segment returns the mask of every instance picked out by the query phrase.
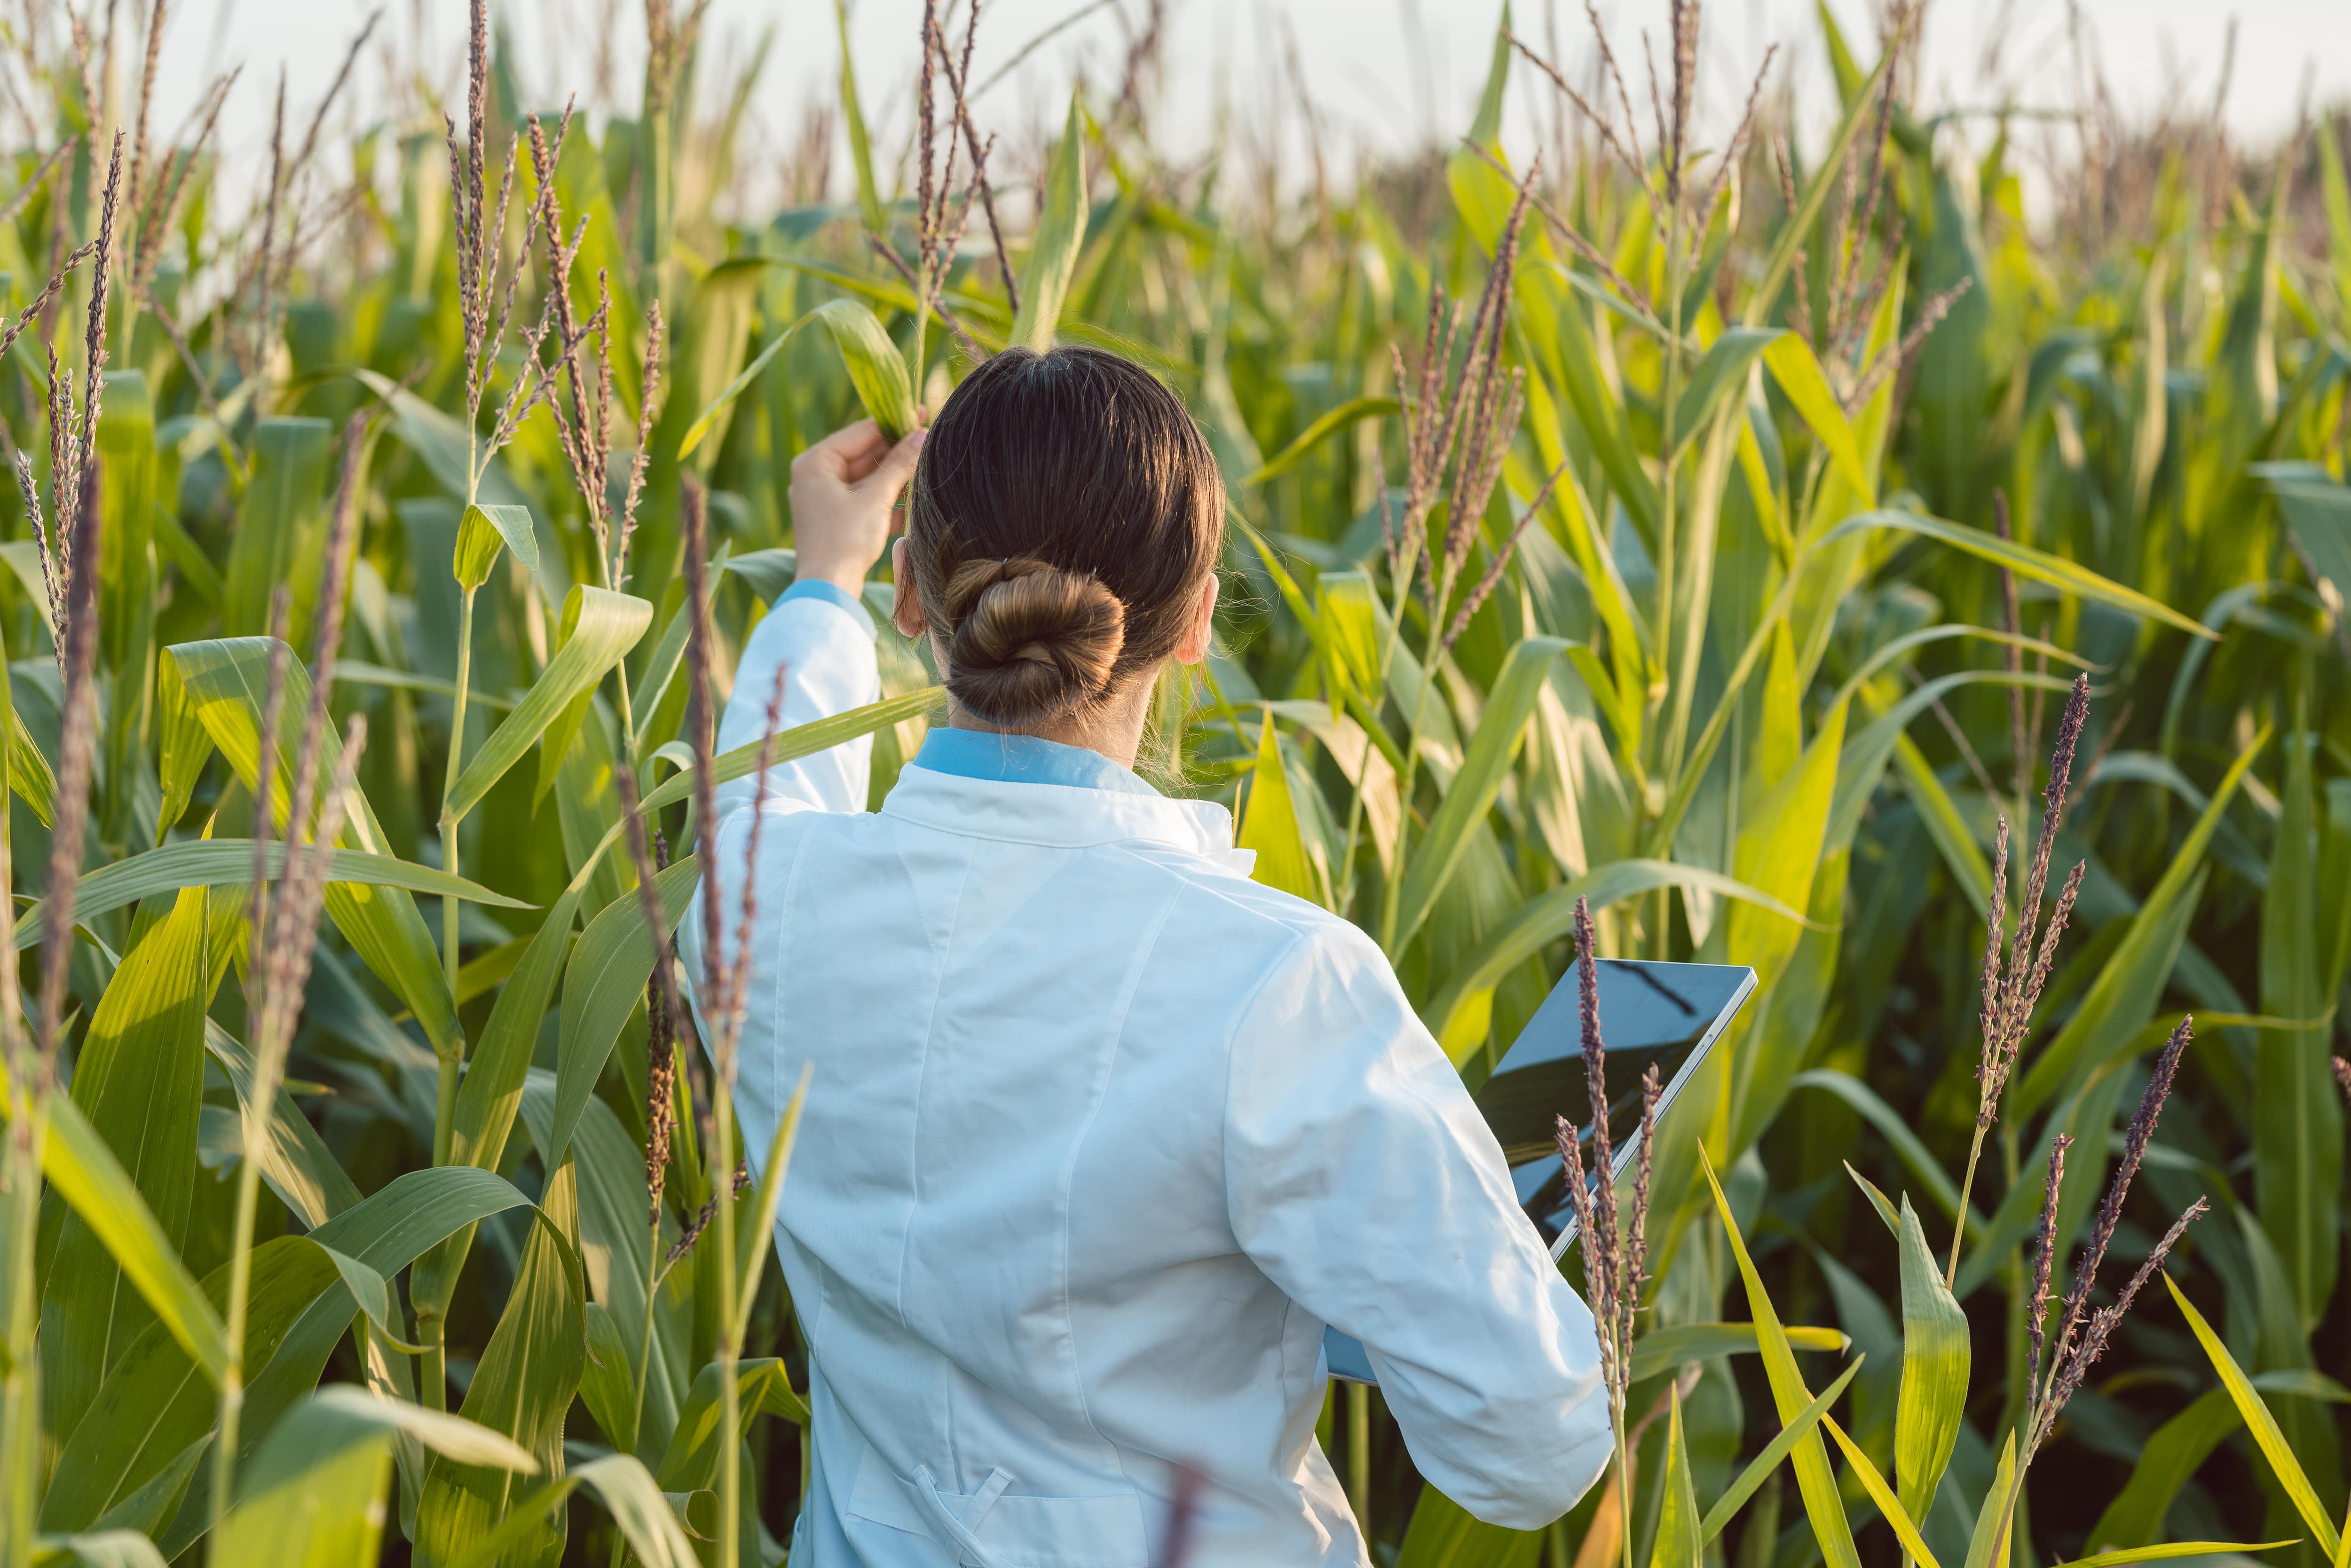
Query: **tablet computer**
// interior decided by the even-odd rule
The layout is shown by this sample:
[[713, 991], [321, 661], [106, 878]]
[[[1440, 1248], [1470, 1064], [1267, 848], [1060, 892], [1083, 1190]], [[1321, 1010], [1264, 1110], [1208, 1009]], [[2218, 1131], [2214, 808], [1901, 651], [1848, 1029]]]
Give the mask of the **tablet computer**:
[[[1608, 1126], [1614, 1172], [1621, 1176], [1637, 1157], [1642, 1119], [1642, 1078], [1654, 1063], [1662, 1083], [1657, 1113], [1661, 1119], [1757, 985], [1755, 971], [1743, 966], [1599, 959], [1594, 969], [1609, 1092]], [[1554, 1118], [1564, 1114], [1577, 1124], [1587, 1182], [1597, 1179], [1588, 1155], [1595, 1134], [1582, 1051], [1580, 968], [1572, 966], [1474, 1098], [1509, 1162], [1520, 1201], [1558, 1260], [1575, 1239], [1574, 1206], [1555, 1139]], [[1325, 1332], [1326, 1358], [1331, 1375], [1352, 1381], [1376, 1382], [1360, 1343], [1333, 1329]]]

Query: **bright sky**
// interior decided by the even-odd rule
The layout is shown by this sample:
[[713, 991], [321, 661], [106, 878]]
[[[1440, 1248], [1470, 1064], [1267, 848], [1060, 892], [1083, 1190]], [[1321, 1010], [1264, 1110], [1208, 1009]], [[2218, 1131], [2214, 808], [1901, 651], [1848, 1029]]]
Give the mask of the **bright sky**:
[[[1448, 138], [1467, 128], [1500, 0], [1168, 0], [1169, 70], [1158, 131], [1179, 151], [1204, 146], [1220, 112], [1262, 123], [1285, 73], [1290, 39], [1323, 120], [1347, 142], [1395, 149], [1432, 130]], [[2351, 99], [2351, 0], [2080, 0], [2079, 8], [2116, 101], [2132, 118], [2210, 112], [2234, 16], [2236, 49], [2223, 112], [2240, 141], [2263, 142], [2292, 128], [2306, 72], [2319, 104]], [[290, 119], [301, 124], [371, 7], [371, 0], [180, 0], [172, 8], [162, 68], [162, 122], [172, 125], [217, 68], [246, 66], [224, 122], [232, 155], [253, 158], [266, 143], [270, 93], [280, 64], [288, 71]], [[1929, 107], [1989, 103], [1991, 80], [2013, 83], [2020, 102], [2058, 110], [2076, 101], [2066, 0], [1936, 0], [1929, 9], [1923, 94]], [[831, 100], [837, 57], [831, 0], [712, 0], [705, 71], [732, 69], [770, 27], [775, 46], [754, 100], [754, 160], [779, 161], [811, 103]], [[1776, 41], [1797, 77], [1799, 102], [1825, 103], [1827, 66], [1810, 0], [1715, 0], [1704, 11], [1701, 102], [1723, 121], [1735, 112], [1765, 46]], [[552, 101], [574, 88], [591, 97], [604, 16], [628, 33], [612, 70], [624, 84], [642, 66], [641, 0], [493, 0], [493, 12], [519, 39], [525, 90]], [[1145, 0], [1099, 0], [1092, 13], [1045, 46], [980, 103], [981, 125], [1015, 134], [1056, 121], [1072, 69], [1115, 82], [1126, 44], [1121, 14], [1140, 19]], [[863, 98], [893, 152], [912, 78], [919, 0], [852, 0], [852, 34]], [[421, 30], [426, 72], [454, 99], [460, 84], [465, 0], [395, 0], [381, 31], [405, 68]], [[986, 0], [975, 76], [985, 80], [1020, 47], [1087, 0]], [[1555, 7], [1563, 64], [1579, 75], [1591, 56], [1580, 0], [1515, 0], [1519, 31], [1541, 41]], [[1640, 29], [1663, 33], [1666, 0], [1597, 0], [1622, 58], [1638, 57]], [[1875, 0], [1830, 0], [1865, 57], [1873, 52]], [[362, 74], [363, 98], [375, 98], [386, 61], [379, 56]], [[1996, 76], [1984, 75], [1986, 51], [1997, 45]]]

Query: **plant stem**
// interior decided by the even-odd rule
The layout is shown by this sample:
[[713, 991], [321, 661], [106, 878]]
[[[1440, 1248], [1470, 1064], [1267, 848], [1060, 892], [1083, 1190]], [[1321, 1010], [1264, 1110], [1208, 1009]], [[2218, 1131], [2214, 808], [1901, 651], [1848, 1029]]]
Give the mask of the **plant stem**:
[[715, 1196], [719, 1205], [714, 1220], [719, 1250], [719, 1328], [716, 1354], [721, 1385], [719, 1568], [740, 1568], [740, 1396], [737, 1375], [738, 1354], [737, 1254], [734, 1207], [735, 1132], [729, 1083], [724, 1069], [713, 1071]]
[[1945, 1281], [1946, 1290], [1954, 1288], [1970, 1205], [1972, 1184], [1977, 1169], [1987, 1129], [1980, 1119], [1972, 1137], [1959, 1197], [1954, 1223], [1954, 1231]]
[[[454, 875], [459, 866], [458, 821], [449, 808], [463, 766], [475, 588], [462, 589], [455, 686], [442, 813], [439, 823], [443, 867]], [[425, 1348], [420, 1375], [420, 1395], [429, 1409], [446, 1409], [445, 1312], [456, 1281], [448, 1276], [445, 1266], [426, 1271], [434, 1286], [416, 1306], [417, 1332]], [[436, 1051], [437, 1079], [432, 1162], [436, 1166], [451, 1164], [454, 1153], [454, 1125], [464, 1052], [463, 1036], [447, 1049]], [[443, 898], [444, 974], [454, 1003], [460, 967], [460, 904], [454, 898]]]
[[1345, 1386], [1348, 1461], [1348, 1492], [1351, 1507], [1366, 1542], [1371, 1540], [1370, 1388], [1363, 1384], [1350, 1383]]
[[[1418, 742], [1422, 737], [1423, 717], [1433, 695], [1437, 664], [1442, 656], [1442, 625], [1456, 574], [1449, 566], [1439, 578], [1430, 608], [1427, 640], [1425, 644], [1421, 688], [1408, 720], [1404, 772], [1399, 780], [1399, 815], [1394, 855], [1386, 876], [1380, 935], [1381, 948], [1394, 962], [1402, 885], [1405, 878], [1406, 841], [1410, 824], [1412, 792], [1416, 781]], [[1399, 622], [1403, 613], [1403, 593], [1394, 612]]]

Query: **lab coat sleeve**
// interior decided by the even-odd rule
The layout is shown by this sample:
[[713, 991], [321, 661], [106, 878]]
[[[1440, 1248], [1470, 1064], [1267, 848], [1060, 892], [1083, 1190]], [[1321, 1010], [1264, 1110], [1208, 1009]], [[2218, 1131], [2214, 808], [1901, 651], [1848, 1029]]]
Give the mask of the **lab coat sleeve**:
[[1410, 1009], [1381, 952], [1354, 926], [1333, 923], [1303, 935], [1262, 981], [1232, 1040], [1226, 1123], [1226, 1176], [1230, 1222], [1242, 1248], [1271, 1281], [1308, 1312], [1363, 1341], [1419, 1472], [1479, 1520], [1515, 1529], [1537, 1529], [1565, 1512], [1599, 1476], [1612, 1447], [1593, 1319], [1519, 1207], [1502, 1155], [1452, 1065]]
[[[778, 672], [782, 672], [784, 700], [779, 727], [787, 729], [871, 704], [880, 697], [873, 622], [857, 598], [830, 583], [804, 580], [788, 589], [747, 642], [718, 729], [716, 749], [722, 752], [761, 740]], [[871, 738], [861, 737], [809, 757], [773, 765], [766, 775], [764, 799], [785, 808], [841, 812], [863, 811], [867, 801]], [[762, 798], [756, 774], [718, 787], [714, 805], [720, 822]]]

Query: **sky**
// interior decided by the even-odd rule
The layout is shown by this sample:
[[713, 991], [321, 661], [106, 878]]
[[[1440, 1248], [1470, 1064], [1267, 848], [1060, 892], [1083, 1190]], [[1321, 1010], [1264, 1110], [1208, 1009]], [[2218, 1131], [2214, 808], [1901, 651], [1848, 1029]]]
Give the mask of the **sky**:
[[[1262, 125], [1277, 95], [1288, 98], [1290, 49], [1320, 117], [1340, 144], [1390, 152], [1466, 130], [1500, 9], [1499, 0], [1168, 0], [1167, 77], [1155, 131], [1177, 153], [1206, 146], [1221, 114]], [[2235, 38], [2221, 113], [2239, 143], [2255, 147], [2292, 130], [2306, 79], [2317, 103], [2351, 101], [2351, 0], [2076, 0], [2116, 105], [2127, 119], [2210, 114]], [[220, 68], [245, 67], [222, 123], [231, 159], [250, 163], [266, 146], [271, 90], [281, 65], [288, 77], [289, 120], [305, 120], [372, 5], [360, 0], [180, 0], [172, 7], [159, 82], [161, 123], [172, 125]], [[1928, 109], [1993, 104], [2003, 82], [2019, 103], [2055, 111], [2077, 102], [2069, 0], [1929, 0], [1921, 92]], [[772, 30], [772, 51], [752, 100], [751, 159], [779, 163], [810, 107], [831, 101], [838, 57], [830, 0], [709, 0], [706, 68], [730, 71]], [[1700, 105], [1719, 126], [1734, 116], [1767, 46], [1781, 46], [1776, 68], [1794, 71], [1799, 104], [1828, 104], [1826, 57], [1810, 0], [1713, 0], [1702, 13]], [[637, 37], [603, 68], [625, 85], [642, 67], [641, 0], [493, 0], [493, 12], [517, 38], [526, 89], [554, 102], [573, 88], [593, 96], [603, 16]], [[1141, 17], [1145, 0], [1100, 0], [991, 88], [977, 108], [980, 124], [1019, 140], [1058, 120], [1073, 69], [1114, 81], [1126, 47], [1123, 17]], [[373, 112], [388, 60], [415, 61], [444, 94], [458, 91], [465, 24], [465, 0], [392, 0], [360, 77], [356, 110]], [[899, 124], [913, 73], [919, 0], [852, 0], [852, 38], [862, 95], [876, 123]], [[1019, 49], [1087, 0], [986, 0], [974, 77], [986, 82]], [[1546, 13], [1555, 9], [1562, 64], [1574, 76], [1589, 65], [1591, 44], [1579, 0], [1515, 0], [1518, 31], [1539, 44], [1552, 36]], [[1595, 0], [1622, 58], [1637, 57], [1642, 28], [1663, 34], [1666, 0]], [[1873, 54], [1875, 0], [1829, 0], [1850, 38]]]

